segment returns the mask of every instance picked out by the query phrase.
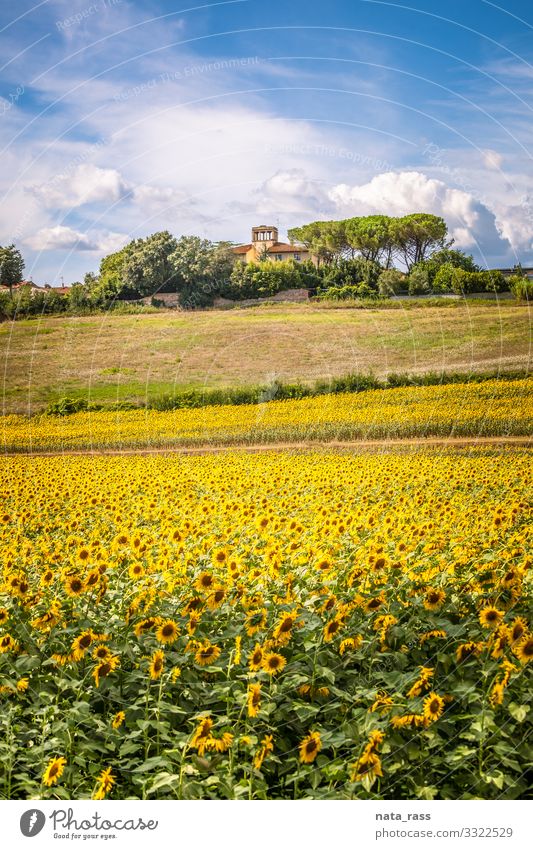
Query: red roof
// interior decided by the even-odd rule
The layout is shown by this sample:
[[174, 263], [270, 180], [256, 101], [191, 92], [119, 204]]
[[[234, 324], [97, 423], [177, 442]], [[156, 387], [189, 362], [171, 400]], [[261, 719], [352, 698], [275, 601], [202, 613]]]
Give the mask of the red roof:
[[[277, 242], [266, 249], [269, 254], [284, 253], [296, 253], [309, 252], [307, 247], [303, 246], [293, 245], [286, 243]], [[245, 254], [256, 244], [260, 250], [263, 246], [260, 241], [256, 243], [238, 246], [232, 248], [233, 253], [240, 255]]]
[[304, 246], [292, 245], [290, 244], [278, 242], [268, 248], [268, 253], [297, 253], [308, 252], [308, 248]]

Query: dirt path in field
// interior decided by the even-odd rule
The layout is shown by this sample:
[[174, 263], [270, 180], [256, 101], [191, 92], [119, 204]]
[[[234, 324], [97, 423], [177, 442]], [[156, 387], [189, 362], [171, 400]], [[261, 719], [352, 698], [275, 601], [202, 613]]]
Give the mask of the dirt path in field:
[[45, 451], [4, 453], [4, 456], [43, 456], [47, 457], [60, 456], [117, 456], [171, 454], [189, 456], [234, 452], [259, 453], [270, 451], [280, 452], [294, 450], [304, 451], [317, 450], [335, 450], [344, 449], [352, 451], [375, 449], [414, 448], [450, 448], [501, 447], [533, 447], [533, 437], [523, 436], [486, 436], [488, 437], [411, 438], [396, 440], [363, 440], [347, 442], [337, 441], [328, 442], [308, 441], [281, 443], [242, 445], [237, 444], [213, 446], [209, 445], [193, 447], [173, 446], [155, 448], [146, 446], [142, 447], [68, 449], [52, 452]]

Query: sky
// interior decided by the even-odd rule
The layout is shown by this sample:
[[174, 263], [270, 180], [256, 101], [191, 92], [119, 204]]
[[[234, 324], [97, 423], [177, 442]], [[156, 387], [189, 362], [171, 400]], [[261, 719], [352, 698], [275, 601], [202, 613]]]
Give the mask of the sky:
[[67, 285], [97, 271], [101, 258], [132, 240], [160, 230], [240, 243], [249, 241], [253, 224], [278, 224], [282, 238], [288, 228], [309, 222], [376, 213], [400, 215], [423, 211], [444, 216], [456, 246], [472, 254], [482, 266], [533, 265], [533, 7], [530, 0], [405, 0], [328, 0], [230, 0], [226, 2], [119, 0], [18, 0], [17, 4], [0, 0], [0, 245], [15, 243], [26, 260], [26, 277], [40, 284]]

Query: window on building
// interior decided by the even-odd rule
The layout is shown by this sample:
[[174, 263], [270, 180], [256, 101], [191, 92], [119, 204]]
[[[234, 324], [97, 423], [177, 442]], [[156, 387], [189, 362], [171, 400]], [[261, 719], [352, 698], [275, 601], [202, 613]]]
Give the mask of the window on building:
[[301, 261], [301, 254], [299, 253], [295, 253], [294, 256], [294, 260], [297, 261]]

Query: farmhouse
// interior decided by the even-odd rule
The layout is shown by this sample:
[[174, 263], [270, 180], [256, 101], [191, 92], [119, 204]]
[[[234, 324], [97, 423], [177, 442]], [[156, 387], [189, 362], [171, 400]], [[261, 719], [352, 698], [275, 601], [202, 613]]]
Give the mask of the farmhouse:
[[280, 242], [278, 228], [274, 226], [264, 225], [252, 227], [252, 238], [250, 243], [231, 248], [236, 258], [246, 263], [268, 260], [273, 262], [286, 260], [303, 261], [310, 259], [311, 255], [308, 249], [304, 246]]

